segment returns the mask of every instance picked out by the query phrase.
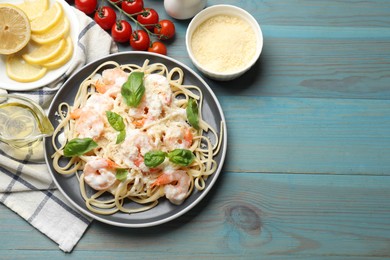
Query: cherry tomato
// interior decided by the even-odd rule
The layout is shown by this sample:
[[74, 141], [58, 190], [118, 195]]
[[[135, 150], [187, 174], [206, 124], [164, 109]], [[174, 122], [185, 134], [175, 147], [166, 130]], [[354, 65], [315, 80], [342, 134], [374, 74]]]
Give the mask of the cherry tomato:
[[142, 11], [144, 6], [143, 0], [123, 0], [121, 6], [121, 7], [125, 13], [130, 14], [130, 15], [138, 13]]
[[164, 40], [171, 39], [175, 34], [175, 27], [173, 23], [169, 20], [162, 20], [158, 22], [158, 23], [154, 28], [154, 33], [159, 35], [159, 39]]
[[104, 7], [99, 7], [95, 13], [94, 18], [95, 22], [101, 26], [104, 30], [108, 30], [112, 28], [115, 23], [116, 19], [116, 15], [115, 10], [108, 6], [102, 6]]
[[165, 45], [161, 42], [155, 41], [157, 42], [153, 42], [151, 46], [149, 46], [148, 51], [151, 52], [158, 53], [164, 55], [168, 54], [167, 53], [167, 49]]
[[89, 15], [93, 13], [95, 11], [97, 4], [97, 0], [75, 0], [75, 4], [76, 8], [85, 13]]
[[114, 40], [114, 41], [123, 43], [124, 42], [128, 42], [130, 38], [130, 36], [132, 32], [132, 28], [130, 24], [125, 20], [119, 20], [121, 21], [117, 21], [112, 27], [111, 31], [111, 35]]
[[157, 12], [153, 9], [149, 8], [145, 8], [143, 12], [141, 14], [137, 15], [137, 21], [142, 24], [147, 26], [144, 26], [149, 30], [153, 30], [155, 24], [157, 24], [159, 20], [159, 16]]
[[130, 37], [130, 45], [131, 45], [133, 49], [137, 50], [144, 51], [148, 49], [150, 44], [150, 39], [148, 34], [143, 30], [137, 30], [132, 33]]

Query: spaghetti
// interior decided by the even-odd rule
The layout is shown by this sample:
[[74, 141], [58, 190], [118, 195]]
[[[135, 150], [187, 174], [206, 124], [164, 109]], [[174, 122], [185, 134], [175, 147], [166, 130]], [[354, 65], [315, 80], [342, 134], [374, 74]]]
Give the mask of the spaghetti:
[[88, 209], [96, 214], [113, 214], [117, 212], [134, 213], [148, 210], [156, 206], [161, 197], [166, 197], [172, 204], [180, 205], [195, 189], [200, 191], [205, 188], [207, 178], [217, 170], [217, 164], [214, 158], [219, 152], [221, 145], [223, 123], [222, 121], [219, 135], [201, 116], [203, 98], [201, 88], [191, 85], [183, 85], [184, 77], [183, 71], [177, 67], [170, 70], [162, 63], [149, 64], [147, 59], [142, 66], [131, 64], [122, 65], [112, 61], [103, 63], [81, 83], [72, 105], [64, 102], [58, 106], [59, 123], [53, 135], [52, 142], [55, 152], [52, 156], [54, 169], [60, 174], [75, 174], [79, 182], [80, 191]]

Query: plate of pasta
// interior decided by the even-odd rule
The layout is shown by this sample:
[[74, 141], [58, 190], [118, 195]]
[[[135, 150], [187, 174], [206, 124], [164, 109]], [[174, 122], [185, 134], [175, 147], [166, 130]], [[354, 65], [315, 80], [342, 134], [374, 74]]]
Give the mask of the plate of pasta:
[[67, 80], [54, 98], [47, 114], [55, 127], [54, 135], [44, 139], [45, 158], [51, 174], [58, 188], [75, 207], [85, 214], [99, 221], [116, 226], [131, 227], [142, 227], [158, 225], [173, 220], [190, 210], [204, 198], [214, 185], [222, 169], [226, 154], [227, 136], [224, 114], [218, 99], [204, 80], [187, 66], [172, 58], [157, 54], [141, 52], [123, 52], [113, 54], [88, 64]]

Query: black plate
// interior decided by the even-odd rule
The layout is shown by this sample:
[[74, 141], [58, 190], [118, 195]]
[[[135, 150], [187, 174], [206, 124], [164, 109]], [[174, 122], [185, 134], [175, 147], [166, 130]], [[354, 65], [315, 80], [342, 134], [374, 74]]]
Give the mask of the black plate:
[[[160, 199], [160, 203], [154, 208], [144, 212], [131, 214], [121, 213], [116, 213], [112, 215], [101, 215], [93, 213], [86, 208], [85, 203], [80, 193], [77, 179], [74, 175], [70, 176], [65, 176], [57, 173], [53, 167], [51, 157], [54, 151], [51, 141], [51, 137], [46, 138], [44, 143], [45, 151], [45, 158], [54, 181], [59, 189], [70, 202], [78, 209], [85, 214], [99, 221], [116, 226], [133, 227], [142, 227], [158, 225], [167, 222], [176, 218], [188, 211], [203, 199], [213, 186], [219, 175], [223, 165], [226, 156], [227, 136], [225, 123], [222, 130], [224, 134], [221, 149], [215, 159], [218, 163], [218, 167], [215, 173], [207, 180], [205, 189], [199, 192], [195, 191], [179, 206], [174, 205], [165, 199]], [[213, 127], [220, 133], [220, 121], [225, 122], [224, 114], [218, 101], [214, 93], [204, 80], [193, 71], [185, 65], [171, 58], [156, 54], [141, 52], [121, 52], [121, 53], [110, 55], [87, 65], [80, 70], [66, 81], [62, 88], [57, 93], [49, 109], [48, 115], [55, 128], [58, 124], [58, 118], [55, 114], [61, 102], [66, 102], [72, 104], [79, 86], [84, 79], [88, 76], [102, 63], [106, 61], [115, 61], [120, 64], [127, 64], [131, 63], [135, 64], [142, 65], [147, 58], [151, 63], [163, 63], [170, 69], [174, 67], [180, 67], [184, 73], [184, 84], [190, 84], [195, 85], [201, 88], [204, 97], [202, 113], [203, 119]]]

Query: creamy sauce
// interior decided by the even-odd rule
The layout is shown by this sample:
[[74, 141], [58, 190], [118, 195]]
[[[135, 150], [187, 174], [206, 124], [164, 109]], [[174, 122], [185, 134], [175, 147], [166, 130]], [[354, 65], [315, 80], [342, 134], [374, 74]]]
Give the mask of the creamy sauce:
[[[143, 156], [148, 152], [154, 150], [159, 150], [167, 152], [180, 148], [187, 149], [191, 146], [192, 140], [188, 141], [188, 134], [190, 127], [186, 121], [187, 117], [185, 109], [178, 107], [175, 103], [175, 99], [169, 81], [165, 76], [157, 74], [149, 74], [144, 77], [144, 82], [145, 92], [138, 107], [128, 107], [123, 111], [118, 104], [122, 104], [110, 95], [110, 89], [116, 88], [116, 81], [107, 79], [112, 75], [118, 75], [116, 71], [108, 69], [102, 72], [102, 76], [95, 79], [101, 82], [105, 82], [111, 86], [104, 94], [98, 93], [91, 95], [82, 109], [90, 113], [81, 120], [81, 116], [76, 120], [75, 127], [76, 132], [80, 138], [87, 137], [94, 138], [97, 142], [106, 147], [106, 154], [115, 155], [109, 158], [121, 167], [139, 170], [145, 173], [149, 173], [150, 169], [144, 163]], [[122, 114], [126, 124], [125, 133], [126, 131], [125, 139], [121, 143], [113, 145], [106, 145], [117, 139], [118, 132], [113, 129], [106, 120], [106, 111], [113, 111]], [[98, 181], [93, 182], [89, 178], [86, 178], [87, 183], [99, 185]], [[163, 164], [158, 167], [163, 171], [167, 165]]]

